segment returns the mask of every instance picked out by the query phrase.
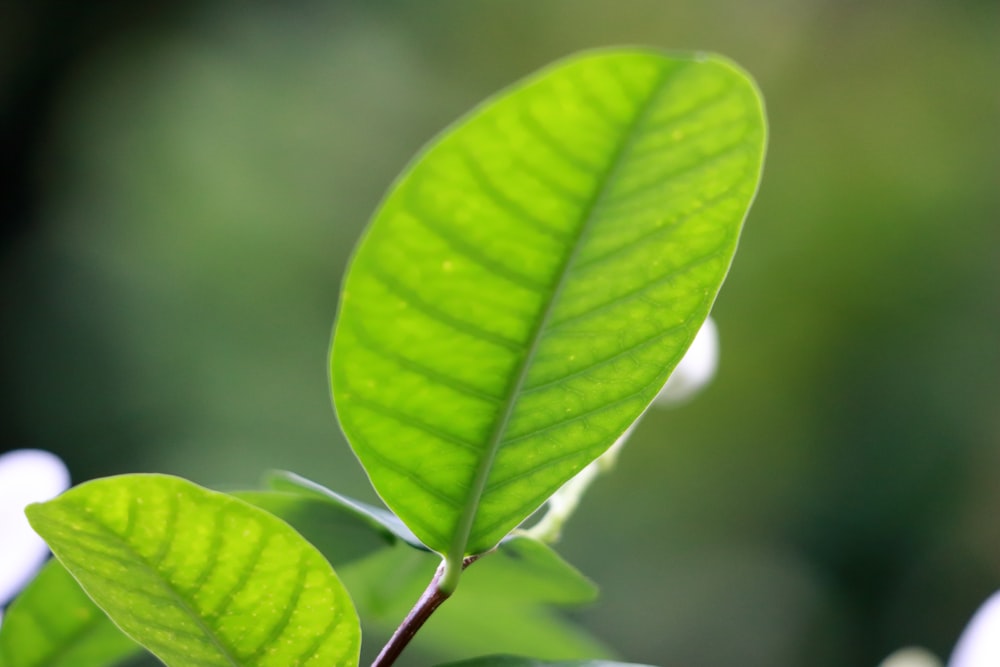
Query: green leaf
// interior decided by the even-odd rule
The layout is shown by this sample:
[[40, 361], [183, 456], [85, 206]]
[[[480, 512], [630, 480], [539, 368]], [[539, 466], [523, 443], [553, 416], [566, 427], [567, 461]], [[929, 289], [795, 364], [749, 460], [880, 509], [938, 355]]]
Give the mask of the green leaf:
[[[461, 592], [447, 600], [414, 638], [411, 650], [445, 659], [502, 651], [511, 651], [548, 658], [608, 657], [609, 650], [585, 631], [563, 617], [553, 606], [589, 604], [596, 596], [595, 586], [549, 547], [530, 538], [517, 536], [503, 541], [497, 553], [476, 562], [464, 575]], [[387, 638], [426, 586], [440, 561], [435, 555], [398, 545], [343, 568], [341, 574], [357, 605], [367, 638]]]
[[507, 655], [497, 655], [480, 657], [449, 663], [439, 667], [649, 667], [634, 663], [626, 663], [603, 660], [575, 660], [547, 661], [530, 658]]
[[83, 588], [122, 630], [171, 667], [357, 666], [360, 628], [351, 601], [337, 577], [320, 553], [286, 524], [262, 510], [224, 494], [209, 491], [184, 480], [162, 475], [129, 475], [92, 481], [73, 488], [53, 501], [27, 507], [28, 520]]
[[706, 318], [730, 265], [747, 209], [756, 191], [763, 159], [765, 130], [762, 102], [752, 81], [729, 61], [710, 55], [672, 56], [651, 50], [631, 49], [588, 53], [566, 60], [517, 84], [482, 105], [439, 137], [409, 166], [382, 203], [355, 254], [345, 282], [331, 356], [333, 395], [342, 427], [381, 497], [427, 546], [443, 554], [454, 572], [463, 556], [487, 552], [563, 484], [614, 442], [657, 394]]
[[59, 562], [51, 559], [18, 596], [7, 612], [0, 627], [0, 664], [4, 667], [107, 667], [142, 652], [142, 648], [123, 634], [111, 621], [101, 609], [96, 606]]
[[285, 471], [274, 471], [265, 477], [266, 483], [275, 490], [300, 494], [319, 499], [329, 504], [342, 508], [368, 524], [372, 528], [387, 536], [401, 540], [416, 548], [426, 550], [428, 549], [405, 524], [393, 513], [380, 507], [376, 507], [336, 492], [297, 474]]
[[345, 508], [326, 500], [301, 494], [276, 491], [238, 491], [229, 493], [237, 498], [269, 512], [292, 526], [298, 533], [319, 550], [328, 561], [336, 567], [361, 558], [395, 541], [395, 537], [373, 528], [371, 524]]
[[[514, 535], [503, 541], [498, 552], [506, 558], [491, 558], [470, 571], [470, 579], [480, 573], [489, 573], [492, 585], [499, 591], [510, 591], [514, 589], [528, 589], [533, 600], [563, 605], [580, 605], [595, 601], [598, 596], [598, 590], [594, 583], [582, 574], [545, 543], [525, 535]], [[495, 561], [499, 561], [495, 570], [489, 568]], [[507, 566], [501, 565], [506, 560]]]

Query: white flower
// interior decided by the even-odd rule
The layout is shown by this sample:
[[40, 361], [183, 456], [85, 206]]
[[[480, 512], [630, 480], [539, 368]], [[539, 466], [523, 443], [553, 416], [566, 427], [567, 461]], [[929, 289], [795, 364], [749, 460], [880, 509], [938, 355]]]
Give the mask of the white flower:
[[671, 405], [685, 401], [702, 389], [713, 377], [718, 366], [719, 348], [719, 338], [717, 326], [709, 316], [705, 321], [688, 350], [655, 399], [653, 404], [662, 405]]
[[0, 607], [4, 606], [28, 582], [43, 563], [48, 553], [47, 545], [31, 528], [24, 514], [24, 508], [30, 503], [49, 500], [69, 487], [69, 473], [60, 458], [48, 452], [37, 450], [16, 450], [0, 455], [0, 534], [4, 546], [0, 551]]
[[1000, 592], [995, 593], [981, 606], [963, 632], [954, 649], [948, 664], [949, 667], [995, 667], [1000, 664]]
[[[990, 597], [978, 610], [961, 635], [948, 662], [948, 667], [1000, 667], [1000, 591]], [[880, 667], [941, 667], [941, 662], [927, 651], [917, 648], [906, 648], [894, 653], [881, 663]]]
[[922, 648], [912, 647], [908, 647], [895, 652], [883, 661], [879, 667], [941, 667], [941, 663], [939, 659], [931, 653]]

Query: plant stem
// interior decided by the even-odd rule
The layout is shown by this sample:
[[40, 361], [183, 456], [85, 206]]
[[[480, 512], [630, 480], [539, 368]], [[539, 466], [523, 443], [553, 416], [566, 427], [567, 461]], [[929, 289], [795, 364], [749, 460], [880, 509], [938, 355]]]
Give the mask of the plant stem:
[[[371, 667], [390, 667], [400, 655], [418, 631], [442, 603], [451, 596], [452, 591], [443, 591], [439, 585], [445, 571], [445, 563], [441, 563], [427, 588], [398, 627], [388, 642], [373, 662]], [[481, 557], [477, 555], [468, 557], [463, 560], [461, 569], [463, 570]]]

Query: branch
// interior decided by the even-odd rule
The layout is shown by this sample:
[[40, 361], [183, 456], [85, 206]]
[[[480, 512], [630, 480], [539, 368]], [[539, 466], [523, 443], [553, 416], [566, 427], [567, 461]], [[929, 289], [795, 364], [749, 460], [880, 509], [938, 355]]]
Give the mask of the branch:
[[[451, 596], [451, 592], [445, 592], [440, 589], [439, 585], [445, 570], [445, 564], [441, 563], [427, 588], [401, 623], [372, 664], [372, 667], [390, 667], [400, 655], [418, 631], [442, 603]], [[462, 571], [481, 557], [477, 555], [466, 557], [462, 563]]]

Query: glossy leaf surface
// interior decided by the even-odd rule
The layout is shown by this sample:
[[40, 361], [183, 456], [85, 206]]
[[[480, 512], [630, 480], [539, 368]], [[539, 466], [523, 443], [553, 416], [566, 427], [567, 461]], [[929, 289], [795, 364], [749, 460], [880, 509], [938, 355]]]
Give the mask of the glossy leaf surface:
[[647, 49], [588, 53], [557, 64], [499, 94], [444, 133], [405, 171], [380, 207], [357, 250], [346, 278], [331, 357], [333, 393], [341, 425], [383, 500], [424, 542], [456, 564], [462, 555], [487, 552], [566, 481], [614, 442], [656, 395], [704, 321], [727, 272], [762, 166], [765, 136], [762, 104], [752, 81], [728, 61], [712, 56], [673, 57]]
[[97, 607], [58, 561], [50, 560], [33, 580], [18, 596], [5, 615], [0, 630], [0, 667], [110, 667], [125, 659], [142, 652], [142, 648], [119, 630], [101, 609]]
[[301, 666], [356, 666], [359, 646], [359, 624], [347, 593], [322, 555], [285, 523], [262, 510], [224, 494], [209, 491], [184, 480], [161, 475], [128, 475], [86, 482], [48, 503], [29, 506], [27, 513], [32, 525], [92, 598], [123, 631], [160, 658], [168, 667]]

